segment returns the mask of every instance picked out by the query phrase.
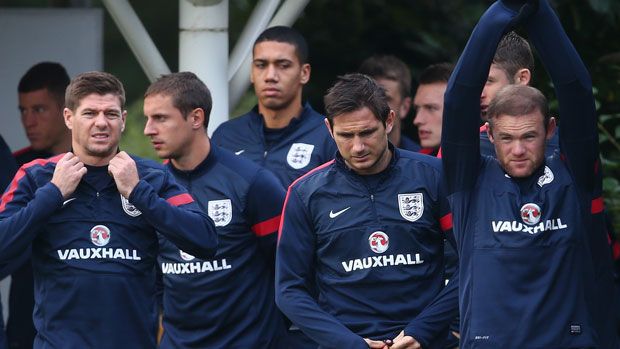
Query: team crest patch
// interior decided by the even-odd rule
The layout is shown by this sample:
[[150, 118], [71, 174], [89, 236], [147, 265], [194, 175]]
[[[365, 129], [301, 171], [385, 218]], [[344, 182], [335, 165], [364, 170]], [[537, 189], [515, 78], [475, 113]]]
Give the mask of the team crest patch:
[[123, 209], [126, 214], [132, 217], [136, 217], [142, 214], [143, 213], [139, 210], [124, 197], [125, 196], [120, 195]]
[[370, 248], [373, 252], [378, 253], [383, 253], [388, 249], [389, 245], [389, 238], [387, 234], [381, 231], [374, 231], [369, 237], [369, 242]]
[[90, 231], [90, 238], [92, 243], [97, 246], [100, 247], [104, 246], [108, 244], [110, 239], [110, 232], [109, 228], [104, 225], [95, 225]]
[[301, 143], [293, 143], [287, 155], [287, 161], [290, 166], [295, 169], [301, 169], [305, 167], [309, 164], [311, 159], [311, 155], [315, 146], [311, 144]]
[[544, 174], [540, 177], [539, 178], [537, 184], [541, 187], [546, 184], [547, 184], [551, 183], [554, 179], [554, 175], [550, 168], [546, 166], [545, 165]]
[[418, 220], [422, 215], [424, 210], [423, 195], [422, 193], [408, 193], [406, 194], [398, 194], [399, 211], [402, 217], [409, 221], [414, 222]]
[[213, 220], [216, 226], [224, 226], [228, 225], [231, 221], [232, 217], [232, 205], [230, 199], [225, 199], [223, 200], [214, 200], [208, 202], [208, 213], [209, 217]]
[[194, 256], [187, 253], [181, 250], [179, 250], [180, 256], [184, 261], [191, 261], [196, 258]]
[[533, 203], [527, 203], [521, 207], [520, 212], [523, 222], [529, 225], [536, 225], [540, 221], [541, 217], [541, 210], [539, 206]]

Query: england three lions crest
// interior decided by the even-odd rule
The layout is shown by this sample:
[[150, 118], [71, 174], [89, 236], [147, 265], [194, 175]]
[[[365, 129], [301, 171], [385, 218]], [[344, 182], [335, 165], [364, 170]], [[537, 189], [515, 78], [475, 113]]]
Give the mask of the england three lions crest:
[[228, 225], [231, 221], [232, 217], [232, 205], [230, 199], [226, 199], [222, 200], [213, 200], [208, 202], [208, 213], [209, 217], [213, 220], [216, 227], [220, 226], [224, 226]]
[[414, 222], [418, 220], [422, 215], [424, 210], [423, 195], [422, 193], [408, 193], [406, 194], [398, 194], [399, 211], [402, 217], [409, 221]]
[[311, 144], [301, 143], [293, 143], [287, 155], [287, 161], [290, 166], [295, 169], [301, 169], [307, 166], [310, 162], [312, 153], [315, 146]]
[[125, 196], [120, 195], [123, 209], [126, 214], [132, 217], [136, 217], [142, 214], [143, 213], [139, 210], [124, 197]]

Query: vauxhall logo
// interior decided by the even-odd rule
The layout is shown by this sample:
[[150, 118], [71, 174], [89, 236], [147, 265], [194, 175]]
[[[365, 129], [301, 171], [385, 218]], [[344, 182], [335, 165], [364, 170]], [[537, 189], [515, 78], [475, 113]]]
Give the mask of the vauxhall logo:
[[491, 223], [493, 232], [525, 232], [534, 235], [541, 232], [558, 230], [567, 228], [569, 225], [562, 223], [560, 218], [549, 219], [541, 222], [542, 212], [539, 206], [534, 203], [527, 203], [520, 208], [520, 216], [523, 223], [516, 221], [492, 221]]

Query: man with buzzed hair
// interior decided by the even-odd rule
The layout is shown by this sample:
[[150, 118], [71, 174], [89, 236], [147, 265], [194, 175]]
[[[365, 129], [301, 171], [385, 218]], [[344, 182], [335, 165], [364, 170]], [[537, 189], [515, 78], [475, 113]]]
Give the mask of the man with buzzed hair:
[[64, 97], [65, 89], [69, 85], [70, 79], [65, 69], [61, 64], [53, 62], [42, 62], [31, 67], [20, 80], [18, 87], [19, 109], [24, 130], [30, 143], [29, 147], [19, 150], [14, 154], [19, 165], [23, 164], [37, 158], [46, 158], [69, 150], [71, 145], [71, 132], [64, 124], [62, 112], [64, 105]]
[[273, 172], [279, 179], [284, 187], [288, 186], [291, 182], [311, 169], [331, 159], [336, 149], [333, 141], [323, 124], [324, 117], [318, 113], [307, 103], [302, 103], [302, 87], [309, 82], [311, 69], [308, 60], [308, 46], [302, 35], [295, 29], [283, 26], [267, 28], [254, 42], [251, 78], [258, 101], [258, 105], [246, 114], [223, 123], [213, 134], [212, 139], [214, 143], [250, 159]]
[[420, 151], [420, 145], [402, 133], [402, 128], [401, 124], [408, 114], [411, 108], [412, 101], [411, 96], [411, 71], [403, 61], [392, 55], [374, 55], [363, 61], [358, 72], [367, 75], [376, 80], [385, 90], [389, 106], [394, 111], [396, 116], [392, 130], [388, 135], [390, 142], [399, 148], [411, 151]]

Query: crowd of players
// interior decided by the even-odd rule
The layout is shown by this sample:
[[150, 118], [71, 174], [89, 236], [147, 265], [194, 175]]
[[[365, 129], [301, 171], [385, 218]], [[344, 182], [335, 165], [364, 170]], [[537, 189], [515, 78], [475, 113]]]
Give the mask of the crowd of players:
[[[363, 61], [358, 72], [339, 76], [325, 95], [325, 117], [305, 103], [301, 93], [311, 74], [307, 44], [300, 33], [289, 27], [272, 27], [261, 33], [254, 43], [251, 76], [258, 103], [254, 109], [219, 126], [209, 138], [207, 131], [213, 102], [208, 87], [190, 71], [164, 75], [150, 85], [144, 95], [145, 133], [164, 165], [122, 152], [119, 145], [126, 119], [124, 87], [116, 77], [104, 72], [85, 72], [70, 79], [61, 64], [46, 62], [33, 66], [18, 85], [19, 110], [31, 146], [11, 154], [3, 140], [1, 185], [6, 188], [0, 204], [0, 277], [12, 275], [7, 332], [0, 331], [0, 348], [456, 348], [619, 348], [611, 241], [603, 205], [595, 107], [589, 75], [547, 0], [499, 0], [482, 15], [456, 65], [437, 63], [423, 70], [415, 96], [411, 96], [411, 75], [405, 63], [392, 56], [373, 56]], [[563, 131], [550, 114], [546, 98], [530, 84], [534, 63], [531, 42], [554, 82]], [[401, 124], [412, 108], [419, 144], [401, 133]], [[512, 30], [524, 29], [530, 42]]]

